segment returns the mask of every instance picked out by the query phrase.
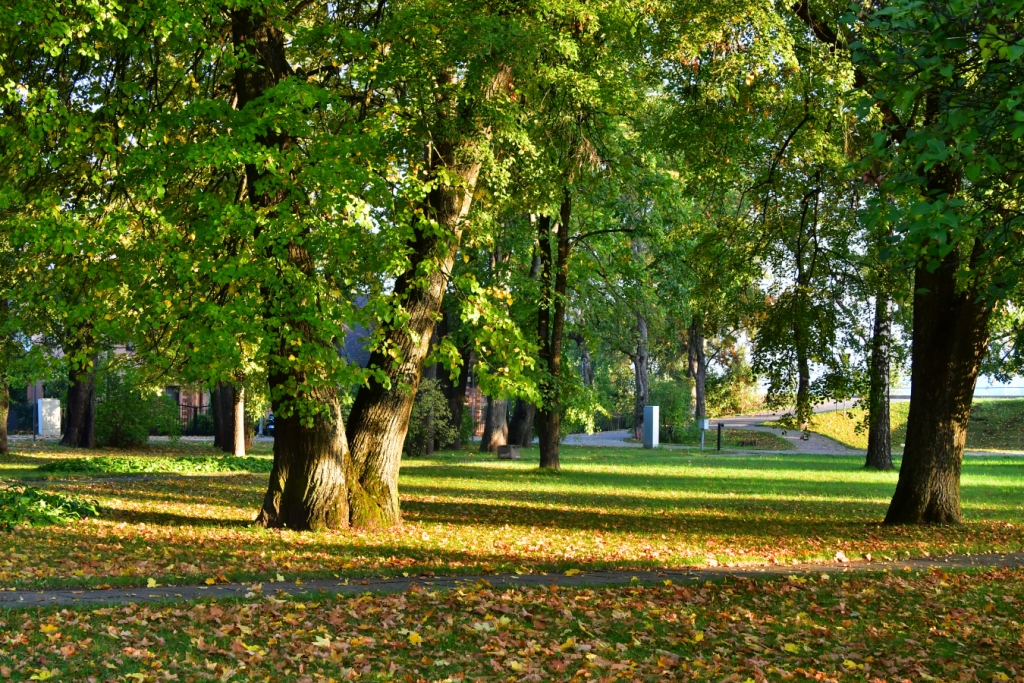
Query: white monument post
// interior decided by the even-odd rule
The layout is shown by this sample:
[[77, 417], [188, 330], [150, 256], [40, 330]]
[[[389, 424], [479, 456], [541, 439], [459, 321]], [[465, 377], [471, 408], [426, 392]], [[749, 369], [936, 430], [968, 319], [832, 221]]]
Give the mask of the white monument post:
[[39, 436], [50, 437], [59, 437], [61, 433], [61, 420], [60, 403], [59, 399], [53, 398], [37, 399], [37, 432]]
[[645, 449], [653, 449], [659, 447], [659, 441], [660, 427], [659, 423], [660, 413], [660, 406], [644, 406], [643, 439], [643, 445]]

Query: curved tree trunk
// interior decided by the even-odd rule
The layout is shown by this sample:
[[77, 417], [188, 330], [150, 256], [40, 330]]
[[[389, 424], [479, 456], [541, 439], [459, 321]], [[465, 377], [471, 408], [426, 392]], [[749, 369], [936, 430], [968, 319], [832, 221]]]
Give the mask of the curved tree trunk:
[[[974, 390], [981, 361], [986, 351], [988, 339], [988, 324], [993, 308], [982, 301], [978, 291], [957, 291], [956, 280], [961, 264], [958, 252], [954, 249], [933, 273], [923, 266], [916, 268], [913, 318], [911, 400], [904, 453], [897, 486], [885, 519], [886, 524], [958, 523], [962, 521], [959, 485], [963, 453]], [[975, 243], [976, 254], [984, 247]]]
[[462, 151], [442, 143], [429, 148], [427, 157], [430, 172], [439, 178], [454, 175], [459, 179], [459, 187], [438, 181], [427, 195], [425, 213], [442, 228], [438, 232], [425, 221], [417, 224], [409, 244], [410, 260], [407, 270], [396, 279], [393, 297], [406, 316], [401, 326], [385, 325], [381, 331], [386, 348], [397, 352], [395, 357], [377, 350], [371, 354], [370, 366], [383, 370], [387, 383], [383, 383], [375, 376], [359, 389], [349, 417], [351, 468], [349, 472], [349, 503], [352, 525], [373, 528], [396, 525], [401, 522], [397, 483], [401, 455], [413, 402], [462, 232], [462, 221], [469, 209], [480, 166], [479, 162], [461, 163]]
[[706, 397], [706, 359], [702, 320], [701, 316], [695, 314], [692, 318], [688, 333], [688, 360], [689, 364], [688, 373], [693, 383], [691, 391], [692, 403], [692, 413], [696, 419], [703, 419], [707, 418]]
[[70, 356], [69, 380], [65, 431], [60, 443], [66, 446], [81, 448], [95, 448], [95, 366], [98, 358], [94, 355], [80, 361], [81, 355], [73, 352]]
[[876, 298], [870, 373], [868, 428], [868, 444], [865, 467], [873, 469], [888, 470], [893, 468], [891, 452], [891, 433], [889, 399], [889, 359], [891, 331], [891, 319], [888, 296], [879, 294]]
[[561, 206], [556, 236], [557, 246], [556, 258], [553, 263], [551, 245], [551, 218], [543, 215], [538, 221], [538, 242], [541, 261], [541, 298], [538, 316], [539, 357], [545, 376], [541, 383], [542, 404], [537, 410], [536, 420], [540, 449], [540, 468], [556, 470], [560, 469], [559, 450], [561, 419], [561, 405], [559, 387], [564, 326], [568, 265], [571, 244], [569, 238], [571, 211], [571, 198], [567, 188]]

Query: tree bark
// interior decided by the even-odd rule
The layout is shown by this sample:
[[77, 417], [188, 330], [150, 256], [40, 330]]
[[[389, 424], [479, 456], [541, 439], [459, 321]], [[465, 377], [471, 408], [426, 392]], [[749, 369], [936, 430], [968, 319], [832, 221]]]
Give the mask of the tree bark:
[[215, 449], [220, 449], [222, 445], [222, 427], [223, 417], [221, 414], [221, 383], [217, 382], [210, 391], [210, 400], [209, 409], [213, 423], [214, 438], [213, 445]]
[[536, 406], [520, 398], [516, 403], [510, 420], [508, 441], [510, 445], [518, 445], [522, 447], [528, 447], [532, 445], [533, 437], [533, 425], [536, 412]]
[[541, 261], [541, 297], [538, 316], [539, 359], [545, 375], [541, 383], [542, 405], [538, 407], [536, 418], [540, 449], [540, 468], [545, 469], [560, 470], [559, 447], [561, 422], [560, 379], [568, 268], [571, 243], [569, 239], [571, 212], [571, 197], [566, 188], [561, 206], [556, 235], [557, 252], [553, 263], [551, 244], [551, 219], [547, 216], [541, 216], [538, 221], [538, 242]]
[[[295, 388], [306, 384], [306, 375], [287, 360], [292, 335], [306, 329], [301, 320], [287, 321], [290, 333], [279, 338], [277, 357], [272, 360], [268, 376], [275, 419], [274, 463], [263, 505], [256, 522], [267, 527], [286, 527], [299, 530], [346, 527], [349, 521], [346, 475], [347, 447], [339, 402], [333, 389], [314, 389], [309, 394], [295, 393]], [[285, 36], [269, 18], [249, 8], [232, 10], [232, 38], [236, 51], [247, 53], [252, 59], [236, 69], [234, 76], [237, 109], [243, 109], [292, 73], [285, 54]], [[266, 166], [252, 161], [245, 164], [246, 193], [250, 204], [273, 219], [279, 206], [287, 199], [284, 190], [268, 189], [275, 185]], [[293, 141], [287, 133], [271, 127], [268, 131], [256, 136], [256, 141], [266, 148], [281, 150], [291, 146]], [[288, 264], [309, 275], [314, 272], [308, 252], [301, 245], [289, 244]], [[234, 420], [222, 415], [222, 423], [233, 426]]]
[[[275, 418], [274, 461], [268, 489], [256, 523], [269, 527], [282, 527], [300, 530], [335, 529], [349, 526], [349, 514], [346, 484], [346, 464], [348, 452], [339, 401], [332, 390], [320, 390], [311, 402], [330, 412], [316, 415], [310, 424], [304, 423], [296, 409], [285, 417], [280, 402], [272, 402]], [[270, 376], [270, 388], [285, 387], [290, 373], [278, 373]]]
[[[349, 503], [352, 525], [374, 529], [399, 524], [401, 520], [397, 484], [401, 455], [413, 401], [461, 236], [463, 219], [469, 210], [480, 167], [479, 161], [461, 162], [462, 151], [442, 141], [430, 147], [427, 157], [430, 174], [438, 179], [427, 196], [424, 211], [431, 220], [418, 222], [408, 245], [410, 262], [407, 270], [396, 279], [393, 295], [395, 304], [403, 309], [406, 317], [403, 325], [383, 325], [381, 332], [386, 347], [398, 353], [393, 357], [376, 349], [371, 355], [370, 366], [383, 370], [387, 383], [375, 376], [360, 388], [349, 416], [350, 447], [352, 464], [349, 483]], [[453, 175], [459, 179], [457, 185], [439, 180]]]
[[644, 409], [650, 401], [649, 382], [648, 372], [649, 366], [648, 339], [648, 330], [646, 318], [638, 312], [637, 316], [637, 329], [638, 333], [636, 351], [630, 357], [634, 367], [635, 387], [634, 426], [634, 437], [640, 439], [643, 435]]
[[246, 453], [247, 434], [247, 430], [245, 414], [245, 392], [244, 387], [238, 387], [234, 393], [234, 399], [232, 407], [232, 432], [232, 454], [237, 457], [244, 457]]
[[69, 357], [69, 381], [67, 401], [66, 428], [60, 443], [66, 446], [81, 448], [95, 448], [95, 368], [98, 357], [91, 354], [85, 361], [79, 347], [72, 347]]
[[695, 314], [692, 318], [688, 333], [688, 373], [693, 383], [691, 395], [693, 401], [692, 412], [697, 420], [707, 418], [706, 399], [706, 358], [704, 346], [704, 340], [702, 319], [700, 315]]
[[234, 454], [236, 450], [236, 436], [237, 432], [236, 415], [236, 407], [239, 399], [238, 391], [234, 385], [226, 382], [219, 382], [217, 394], [218, 403], [214, 406], [219, 416], [217, 431], [219, 436], [215, 439], [223, 453]]
[[498, 448], [508, 444], [509, 433], [507, 416], [508, 412], [508, 400], [488, 397], [487, 402], [485, 429], [481, 441], [480, 452], [497, 452]]
[[876, 297], [870, 372], [868, 427], [868, 444], [865, 467], [882, 471], [893, 469], [891, 450], [891, 433], [889, 399], [890, 346], [891, 342], [891, 318], [888, 297], [881, 293]]
[[[993, 308], [972, 288], [958, 291], [956, 278], [962, 263], [958, 250], [953, 250], [932, 273], [923, 265], [916, 268], [912, 337], [911, 400], [904, 453], [897, 486], [885, 519], [886, 524], [957, 523], [962, 521], [959, 484], [965, 439], [979, 367], [988, 344], [988, 324]], [[976, 241], [972, 262], [984, 247]]]
[[8, 432], [8, 422], [10, 403], [9, 387], [6, 378], [0, 376], [0, 455], [9, 455]]

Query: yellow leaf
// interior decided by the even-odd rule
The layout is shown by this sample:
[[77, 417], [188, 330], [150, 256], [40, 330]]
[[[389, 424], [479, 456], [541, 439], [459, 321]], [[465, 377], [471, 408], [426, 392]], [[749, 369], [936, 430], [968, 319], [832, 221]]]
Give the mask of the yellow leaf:
[[147, 581], [147, 588], [155, 588], [160, 586], [160, 584], [158, 584], [154, 578], [148, 578]]
[[704, 639], [704, 635], [703, 631], [697, 631], [694, 635], [692, 640], [694, 643], [698, 643], [702, 641]]
[[45, 669], [40, 669], [37, 673], [32, 675], [29, 680], [34, 680], [43, 681], [51, 679], [57, 676], [59, 672], [56, 669], [50, 670]]
[[331, 641], [329, 636], [317, 636], [314, 640], [314, 644], [319, 647], [329, 647]]
[[581, 573], [581, 570], [574, 568], [566, 571], [564, 574], [569, 577], [577, 575]]
[[799, 646], [793, 643], [786, 643], [783, 647], [784, 650], [791, 653], [796, 654], [800, 652]]
[[997, 681], [1003, 682], [1011, 680], [1009, 676], [1002, 672], [997, 672], [992, 675], [992, 680]]
[[416, 645], [421, 644], [423, 640], [418, 632], [412, 632], [408, 635], [408, 639], [411, 644]]
[[285, 579], [283, 575], [277, 572], [276, 577], [276, 581], [281, 582], [285, 581]]
[[523, 671], [524, 667], [522, 663], [516, 660], [512, 660], [509, 664], [510, 668], [514, 671], [518, 672]]
[[663, 584], [666, 586], [671, 586], [673, 582], [669, 579], [667, 579], [663, 581]]
[[208, 585], [213, 585], [216, 583], [216, 579], [212, 578], [209, 578], [205, 579], [205, 584]]
[[54, 625], [50, 624], [45, 624], [40, 627], [40, 631], [43, 633], [53, 633], [58, 631], [58, 627]]
[[851, 660], [848, 659], [843, 661], [843, 666], [847, 668], [852, 670], [857, 668], [857, 664]]

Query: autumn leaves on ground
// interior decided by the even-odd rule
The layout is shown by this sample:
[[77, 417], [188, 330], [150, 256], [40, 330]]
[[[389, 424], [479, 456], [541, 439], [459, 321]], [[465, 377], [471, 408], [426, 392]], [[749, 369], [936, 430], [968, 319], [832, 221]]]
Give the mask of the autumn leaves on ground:
[[[135, 586], [243, 581], [262, 584], [261, 595], [244, 603], [34, 611], [0, 614], [0, 678], [88, 680], [166, 680], [341, 680], [365, 675], [367, 680], [553, 679], [650, 680], [669, 677], [740, 681], [787, 678], [918, 680], [923, 674], [947, 680], [1009, 680], [1024, 674], [1019, 607], [1024, 595], [1019, 573], [865, 577], [839, 582], [838, 577], [683, 587], [494, 591], [485, 585], [448, 594], [424, 591], [402, 596], [292, 600], [275, 597], [273, 583], [318, 577], [447, 574], [660, 568], [831, 559], [840, 551], [851, 559], [1024, 550], [1024, 459], [967, 458], [961, 487], [966, 523], [961, 527], [896, 528], [880, 526], [897, 474], [865, 471], [858, 459], [794, 454], [711, 457], [686, 452], [565, 448], [562, 474], [539, 474], [529, 449], [521, 462], [499, 462], [491, 456], [459, 451], [405, 461], [401, 477], [404, 526], [381, 532], [350, 531], [311, 533], [266, 530], [250, 524], [265, 488], [267, 473], [218, 471], [218, 462], [197, 460], [209, 447], [184, 444], [138, 453], [108, 452], [102, 466], [48, 443], [21, 443], [0, 476], [46, 490], [95, 499], [101, 515], [60, 525], [21, 526], [1, 535], [0, 588]], [[256, 470], [269, 455], [262, 445], [250, 462]]]

